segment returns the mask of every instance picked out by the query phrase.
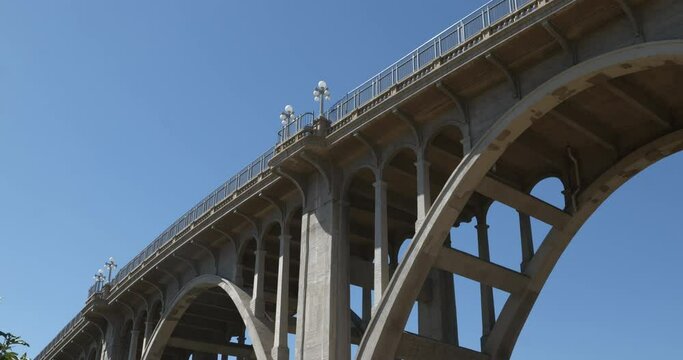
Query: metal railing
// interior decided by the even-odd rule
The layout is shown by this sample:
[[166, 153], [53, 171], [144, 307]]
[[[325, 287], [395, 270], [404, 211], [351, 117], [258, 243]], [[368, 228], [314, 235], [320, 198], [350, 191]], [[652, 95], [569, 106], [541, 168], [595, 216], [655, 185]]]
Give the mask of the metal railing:
[[37, 360], [41, 359], [49, 349], [53, 347], [56, 343], [58, 341], [63, 338], [66, 333], [73, 328], [78, 321], [82, 318], [82, 312], [78, 312], [59, 332], [41, 351], [35, 358]]
[[315, 118], [313, 112], [306, 112], [296, 117], [290, 121], [278, 131], [278, 144], [282, 143], [291, 137], [295, 135], [306, 128], [310, 128], [312, 125]]
[[[528, 4], [534, 0], [492, 0], [437, 35], [348, 93], [325, 112], [326, 118], [333, 122], [340, 120], [358, 108], [377, 98], [392, 87], [440, 57], [446, 54], [510, 14]], [[275, 153], [275, 147], [272, 147], [247, 166], [216, 189], [172, 224], [130, 261], [122, 267], [111, 282], [110, 286], [116, 285], [171, 239], [209, 211], [216, 205], [268, 170], [268, 162]], [[311, 113], [305, 113], [290, 122], [278, 132], [278, 144], [287, 140], [312, 124], [315, 116]], [[36, 359], [41, 359], [45, 352], [54, 346], [78, 321], [83, 315], [79, 312], [39, 354]], [[88, 291], [89, 297], [102, 291], [103, 286], [95, 284]]]
[[532, 1], [533, 0], [492, 0], [415, 49], [405, 56], [346, 94], [326, 111], [326, 118], [333, 122], [343, 118], [358, 108], [368, 103], [432, 62], [478, 34], [488, 27]]

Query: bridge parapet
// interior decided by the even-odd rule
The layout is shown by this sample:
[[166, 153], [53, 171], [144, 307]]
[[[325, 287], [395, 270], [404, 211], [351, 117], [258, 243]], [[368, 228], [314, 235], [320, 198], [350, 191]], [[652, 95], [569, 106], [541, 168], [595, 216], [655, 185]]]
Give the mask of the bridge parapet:
[[[376, 224], [391, 218], [390, 225], [406, 236], [419, 226], [439, 188], [429, 183], [444, 183], [451, 171], [448, 166], [461, 162], [475, 138], [470, 127], [469, 108], [473, 108], [472, 123], [476, 125], [476, 135], [481, 137], [499, 116], [523, 95], [561, 69], [567, 57], [560, 54], [562, 40], [549, 38], [532, 61], [513, 57], [504, 45], [520, 33], [528, 38], [530, 29], [550, 37], [539, 24], [545, 19], [579, 3], [586, 10], [587, 1], [557, 0], [493, 0], [444, 31], [344, 96], [324, 113], [321, 122], [308, 113], [297, 118], [280, 131], [277, 144], [215, 190], [177, 220], [119, 271], [104, 294], [94, 285], [89, 291], [88, 303], [100, 301], [112, 306], [122, 296], [149, 307], [145, 299], [131, 291], [132, 286], [151, 292], [149, 273], [154, 272], [166, 285], [175, 282], [178, 289], [186, 280], [171, 271], [154, 270], [163, 260], [194, 247], [202, 250], [175, 261], [197, 276], [201, 273], [196, 260], [203, 256], [214, 264], [204, 268], [218, 273], [218, 257], [213, 239], [199, 245], [193, 241], [203, 232], [222, 232], [228, 238], [253, 233], [257, 243], [254, 248], [243, 245], [250, 240], [237, 239], [239, 256], [251, 256], [254, 264], [237, 264], [239, 274], [229, 279], [261, 301], [255, 313], [264, 313], [262, 300], [275, 298], [273, 292], [264, 291], [261, 282], [282, 274], [282, 269], [267, 268], [263, 263], [277, 256], [264, 250], [264, 233], [274, 218], [269, 212], [281, 212], [275, 218], [283, 225], [287, 206], [300, 206], [299, 202], [287, 205], [284, 196], [291, 200], [293, 185], [284, 179], [305, 180], [296, 185], [306, 198], [309, 194], [300, 184], [311, 185], [313, 196], [321, 195], [325, 189], [314, 182], [327, 182], [328, 189], [343, 190], [318, 202], [340, 201], [320, 216], [349, 216], [335, 206], [349, 207], [349, 199], [344, 199], [347, 179], [363, 184], [353, 195], [354, 217], [370, 218], [372, 194], [386, 192], [375, 205], [391, 202], [394, 211], [375, 217]], [[555, 169], [566, 160], [563, 152], [556, 154], [548, 144], [530, 136], [513, 146], [514, 155], [526, 154], [525, 165], [542, 159], [542, 169]], [[350, 261], [357, 265], [350, 276], [366, 290], [378, 285], [386, 286], [386, 274], [396, 269], [372, 269], [372, 261], [357, 255]], [[81, 311], [37, 357], [55, 356], [51, 349], [63, 347], [86, 320]], [[401, 179], [403, 196], [411, 198], [415, 180], [423, 204], [417, 206], [420, 221], [413, 222], [412, 204], [397, 196], [397, 188], [381, 179], [385, 167], [395, 179]], [[474, 62], [488, 74], [484, 84], [458, 90], [460, 76]], [[503, 187], [505, 191], [523, 197], [525, 177], [534, 177], [521, 170], [510, 181], [515, 188]], [[557, 68], [542, 68], [541, 75], [529, 80], [524, 72], [539, 64], [541, 56], [548, 56]], [[372, 233], [372, 229], [360, 227], [355, 236], [364, 240], [375, 238], [388, 237], [387, 230]], [[355, 318], [354, 336], [361, 337], [370, 318], [370, 311], [360, 320]], [[289, 312], [286, 304], [278, 317], [280, 335], [286, 331]], [[215, 230], [213, 224], [230, 216], [241, 217], [240, 222], [229, 219], [227, 228]], [[383, 276], [377, 281], [357, 280], [370, 271], [379, 271]], [[259, 283], [243, 284], [242, 270], [258, 279]], [[432, 136], [442, 136], [437, 145], [432, 146], [430, 159], [426, 159]], [[431, 102], [424, 110], [410, 105], [424, 100]], [[375, 173], [354, 175], [364, 165]], [[392, 162], [395, 155], [401, 151], [403, 166]], [[304, 199], [304, 221], [311, 221]], [[287, 279], [278, 281], [278, 290], [287, 287]], [[499, 164], [497, 176], [509, 170]], [[133, 318], [135, 314], [132, 308], [121, 301]], [[462, 218], [473, 219], [470, 208]], [[450, 126], [447, 134], [438, 130], [445, 125]], [[280, 238], [287, 238], [284, 229], [280, 229]], [[341, 160], [348, 151], [357, 152]], [[318, 227], [327, 232], [326, 223]], [[395, 215], [397, 210], [404, 213], [403, 217]], [[583, 134], [591, 132], [578, 126]], [[157, 289], [163, 299], [165, 290]], [[510, 93], [507, 83], [511, 84], [514, 91]], [[269, 234], [274, 238], [279, 235], [275, 231]], [[390, 254], [396, 262], [397, 254]]]

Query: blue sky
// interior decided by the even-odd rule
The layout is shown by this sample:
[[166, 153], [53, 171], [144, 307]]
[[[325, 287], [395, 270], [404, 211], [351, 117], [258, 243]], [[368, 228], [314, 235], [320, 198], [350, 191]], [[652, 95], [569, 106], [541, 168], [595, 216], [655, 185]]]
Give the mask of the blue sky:
[[[331, 88], [334, 100], [484, 2], [480, 1], [423, 2], [367, 1], [136, 1], [0, 1], [0, 274], [0, 329], [21, 335], [32, 344], [29, 354], [34, 356], [83, 305], [92, 275], [110, 255], [123, 264], [187, 209], [274, 143], [282, 107], [290, 102], [299, 113], [317, 108], [310, 95], [317, 81], [324, 78]], [[680, 260], [683, 252], [678, 204], [683, 203], [683, 156], [677, 155], [660, 163], [627, 184], [586, 224], [561, 260], [540, 297], [521, 336], [513, 359], [632, 358], [683, 357], [680, 343], [683, 295]], [[474, 284], [455, 282], [464, 297], [459, 308], [461, 344], [473, 347], [478, 343], [478, 300], [466, 298], [476, 292]], [[492, 242], [515, 230], [509, 210], [500, 208], [491, 220]], [[517, 247], [506, 244], [491, 253], [505, 263], [516, 265]], [[538, 190], [544, 195], [557, 195], [551, 184]]]

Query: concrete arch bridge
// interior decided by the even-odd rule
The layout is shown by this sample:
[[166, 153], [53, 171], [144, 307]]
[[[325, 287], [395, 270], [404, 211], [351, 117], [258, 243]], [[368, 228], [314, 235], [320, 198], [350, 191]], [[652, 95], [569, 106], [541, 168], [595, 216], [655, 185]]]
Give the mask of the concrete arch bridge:
[[[216, 359], [218, 355], [243, 359], [350, 359], [352, 346], [360, 359], [507, 359], [542, 288], [570, 240], [601, 203], [630, 178], [658, 160], [683, 148], [683, 1], [670, 0], [495, 0], [424, 44], [347, 95], [306, 128], [298, 122], [279, 143], [184, 215], [121, 270], [112, 283], [92, 289], [83, 309], [40, 354], [38, 359]], [[487, 211], [496, 202], [515, 210], [519, 221], [519, 267], [506, 267], [491, 261]], [[480, 347], [472, 349], [459, 346], [453, 276], [464, 277], [480, 283], [482, 333]], [[536, 183], [551, 176], [562, 184], [563, 203], [554, 205], [529, 193]], [[458, 251], [459, 223], [476, 223], [478, 252]], [[418, 310], [418, 334], [404, 331], [409, 314], [415, 304]], [[494, 311], [493, 288], [509, 294], [499, 314]], [[533, 233], [532, 218], [549, 225], [548, 234]], [[363, 307], [354, 312], [349, 304], [352, 292]]]

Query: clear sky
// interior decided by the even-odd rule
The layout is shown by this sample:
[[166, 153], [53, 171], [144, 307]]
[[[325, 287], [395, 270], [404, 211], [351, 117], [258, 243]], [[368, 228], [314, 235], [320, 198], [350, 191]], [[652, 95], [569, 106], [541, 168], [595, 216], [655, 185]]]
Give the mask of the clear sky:
[[[89, 1], [38, 1], [0, 0], [0, 275], [0, 330], [15, 332], [31, 343], [29, 354], [34, 356], [82, 307], [94, 273], [110, 255], [124, 264], [192, 205], [274, 143], [282, 107], [290, 102], [299, 113], [317, 108], [310, 95], [318, 79], [326, 79], [335, 99], [484, 2], [480, 1], [335, 1]], [[674, 156], [635, 178], [605, 204], [579, 234], [561, 260], [534, 308], [513, 355], [514, 359], [683, 358], [680, 345], [683, 301], [681, 219], [683, 156]], [[465, 299], [459, 309], [461, 344], [476, 348], [479, 333], [477, 300]], [[494, 241], [516, 231], [509, 211], [495, 208], [491, 231]], [[515, 245], [492, 254], [512, 267], [518, 264]], [[455, 282], [462, 296], [476, 294], [475, 285]], [[537, 190], [550, 195], [551, 186]]]

